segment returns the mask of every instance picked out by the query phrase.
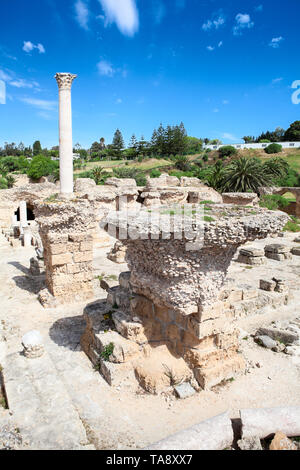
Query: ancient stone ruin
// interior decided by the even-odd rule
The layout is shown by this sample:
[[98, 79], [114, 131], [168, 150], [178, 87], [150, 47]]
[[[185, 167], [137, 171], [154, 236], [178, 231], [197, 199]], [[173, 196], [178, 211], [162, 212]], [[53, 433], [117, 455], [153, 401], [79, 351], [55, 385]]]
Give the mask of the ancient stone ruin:
[[[155, 221], [145, 210], [134, 216], [117, 212], [107, 216], [105, 230], [113, 230], [127, 248], [126, 260], [131, 271], [120, 276], [120, 286], [109, 290], [107, 302], [94, 303], [85, 309], [87, 328], [82, 340], [82, 346], [91, 359], [99, 368], [110, 384], [121, 384], [125, 377], [136, 376], [140, 385], [150, 392], [155, 393], [172, 384], [172, 380], [189, 381], [195, 377], [201, 388], [208, 388], [244, 369], [244, 359], [238, 352], [238, 334], [235, 321], [240, 316], [231, 308], [230, 300], [248, 300], [251, 296], [247, 287], [236, 292], [221, 291], [225, 282], [227, 270], [239, 246], [248, 241], [267, 237], [270, 233], [279, 233], [287, 220], [286, 214], [261, 209], [253, 216], [250, 209], [240, 207], [238, 211], [228, 209], [224, 217], [224, 205], [213, 205], [210, 209], [211, 221], [198, 226], [191, 216], [189, 227], [183, 227], [181, 215], [170, 217], [162, 213]], [[169, 373], [161, 366], [164, 357]], [[161, 361], [154, 359], [161, 354]]]

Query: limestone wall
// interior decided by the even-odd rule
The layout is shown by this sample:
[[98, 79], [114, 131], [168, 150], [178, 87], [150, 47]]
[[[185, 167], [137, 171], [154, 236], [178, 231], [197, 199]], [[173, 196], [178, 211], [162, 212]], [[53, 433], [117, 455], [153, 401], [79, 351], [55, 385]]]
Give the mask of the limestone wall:
[[79, 300], [91, 298], [93, 294], [92, 282], [93, 278], [93, 234], [96, 228], [95, 219], [95, 208], [92, 203], [84, 200], [59, 201], [49, 203], [45, 202], [36, 203], [35, 210], [40, 236], [43, 244], [47, 291], [43, 291], [40, 295], [41, 302], [46, 306], [55, 306], [55, 303], [71, 303]]

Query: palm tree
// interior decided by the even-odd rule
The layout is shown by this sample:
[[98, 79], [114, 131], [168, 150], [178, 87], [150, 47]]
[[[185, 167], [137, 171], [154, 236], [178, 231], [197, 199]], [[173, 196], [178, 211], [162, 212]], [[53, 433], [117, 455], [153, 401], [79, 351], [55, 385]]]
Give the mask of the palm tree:
[[272, 178], [283, 178], [287, 176], [288, 175], [289, 167], [288, 163], [283, 158], [279, 157], [273, 157], [265, 162], [263, 166], [264, 166], [266, 172], [269, 173]]
[[224, 181], [225, 169], [223, 164], [221, 160], [218, 160], [215, 165], [211, 168], [206, 178], [207, 182], [208, 185], [216, 190], [222, 190], [222, 189], [224, 185]]
[[7, 175], [6, 178], [8, 188], [13, 188], [14, 185], [16, 181], [14, 177], [11, 175]]
[[98, 186], [102, 180], [102, 175], [103, 177], [102, 171], [103, 173], [103, 168], [99, 166], [97, 167], [96, 167], [92, 170], [92, 174], [95, 181]]
[[258, 158], [250, 158], [242, 157], [235, 160], [224, 169], [223, 191], [234, 192], [245, 192], [250, 191], [257, 192], [259, 187], [266, 186], [272, 183], [272, 177], [270, 173]]

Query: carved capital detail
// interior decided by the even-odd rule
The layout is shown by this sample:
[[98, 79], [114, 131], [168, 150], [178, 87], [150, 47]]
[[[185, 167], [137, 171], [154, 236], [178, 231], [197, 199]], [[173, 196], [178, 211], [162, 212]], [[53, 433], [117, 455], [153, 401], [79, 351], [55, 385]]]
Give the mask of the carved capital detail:
[[59, 89], [64, 89], [71, 90], [71, 87], [73, 82], [76, 77], [78, 76], [70, 73], [57, 73], [54, 78], [55, 78], [58, 84]]

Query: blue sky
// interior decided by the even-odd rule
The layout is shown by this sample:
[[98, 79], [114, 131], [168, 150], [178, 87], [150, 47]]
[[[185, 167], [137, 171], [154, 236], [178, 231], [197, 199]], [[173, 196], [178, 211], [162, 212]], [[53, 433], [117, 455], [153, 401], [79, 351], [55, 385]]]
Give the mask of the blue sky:
[[272, 130], [279, 126], [287, 128], [291, 122], [299, 119], [300, 106], [292, 103], [292, 82], [300, 80], [299, 59], [300, 40], [299, 29], [300, 5], [298, 0], [279, 1], [267, 0], [101, 0], [0, 0], [1, 16], [0, 49], [0, 98], [4, 80], [6, 86], [6, 104], [0, 104], [0, 146], [6, 141], [23, 142], [28, 145], [38, 138], [44, 146], [58, 145], [57, 105], [58, 91], [54, 76], [56, 72], [69, 72], [79, 74], [72, 87], [73, 111], [73, 139], [84, 147], [103, 136], [109, 144], [116, 128], [120, 128], [127, 142], [133, 133], [151, 139], [152, 129], [160, 124], [176, 124], [183, 121], [190, 136], [218, 138], [227, 143], [238, 141], [244, 135], [257, 135], [264, 130]]

